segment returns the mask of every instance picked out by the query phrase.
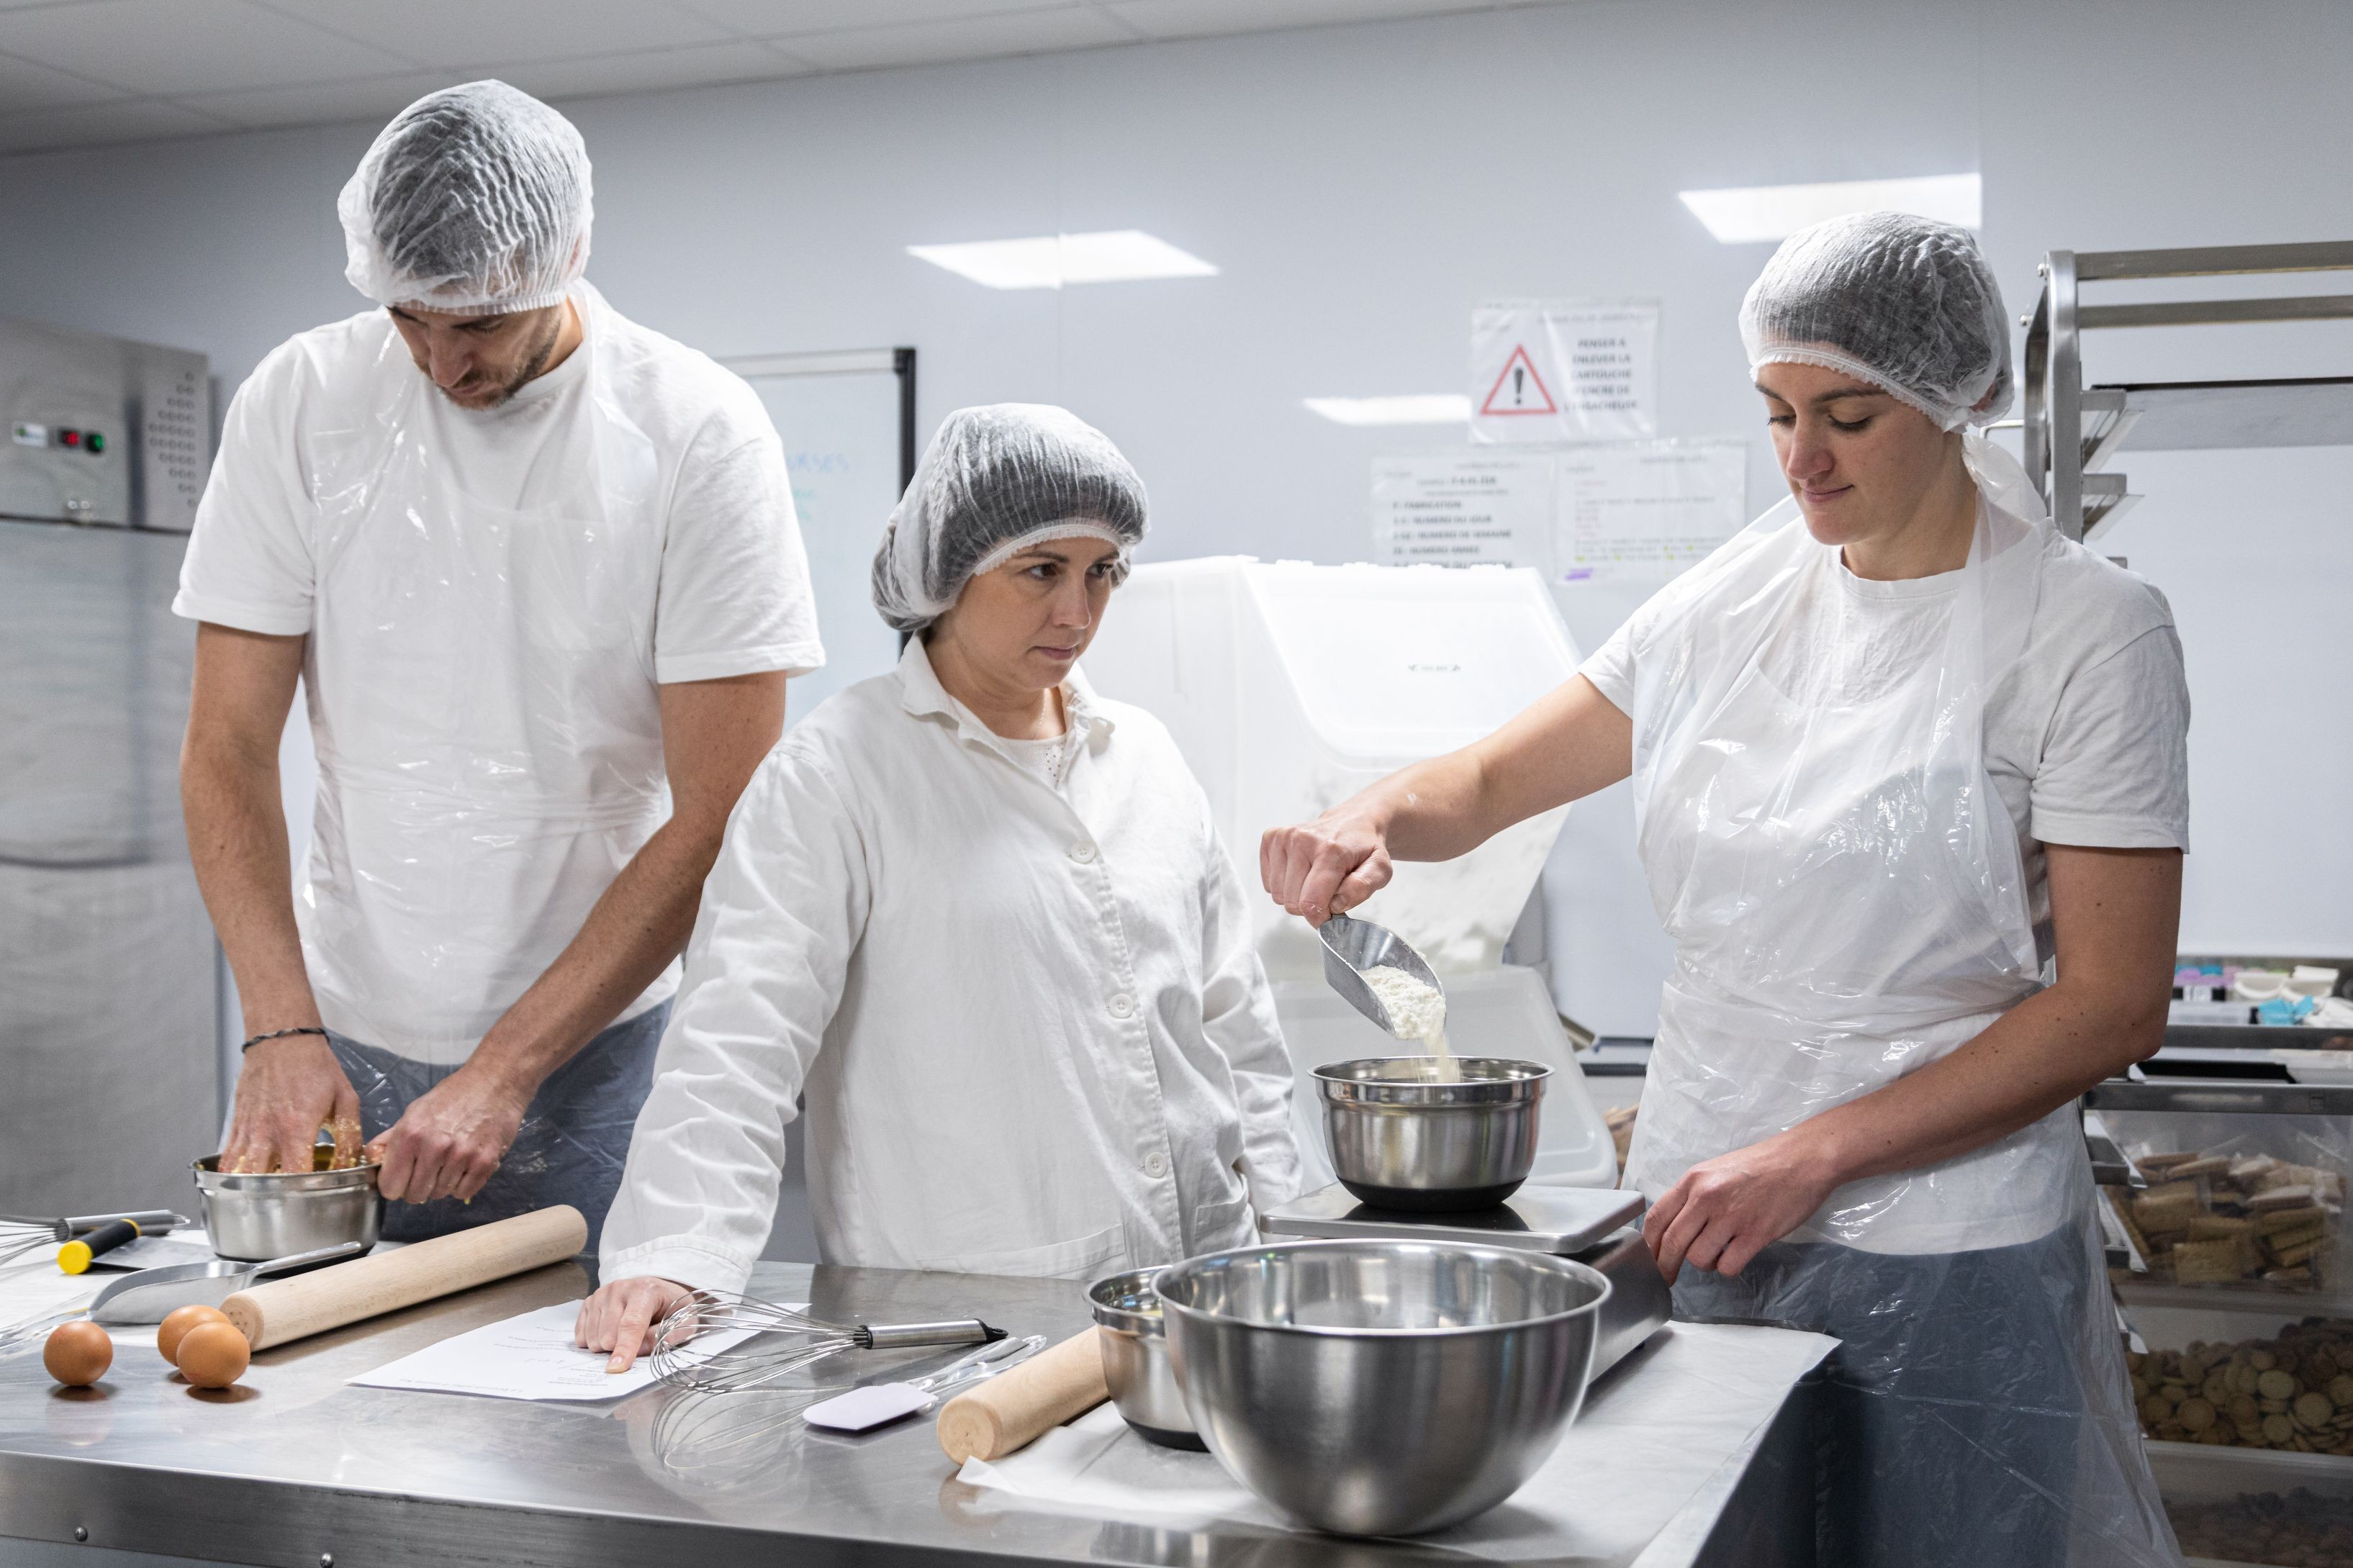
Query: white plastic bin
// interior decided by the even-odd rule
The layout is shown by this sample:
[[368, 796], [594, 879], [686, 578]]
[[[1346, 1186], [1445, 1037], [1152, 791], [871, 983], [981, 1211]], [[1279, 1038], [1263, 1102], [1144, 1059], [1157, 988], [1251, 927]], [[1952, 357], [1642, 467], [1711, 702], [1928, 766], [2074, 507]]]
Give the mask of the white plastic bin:
[[[1525, 569], [1264, 563], [1241, 556], [1143, 565], [1119, 591], [1083, 665], [1103, 694], [1145, 708], [1167, 724], [1208, 795], [1228, 848], [1255, 891], [1259, 839], [1268, 828], [1306, 820], [1400, 766], [1455, 749], [1488, 733], [1573, 674], [1578, 656], [1538, 573]], [[1566, 816], [1566, 806], [1514, 826], [1469, 855], [1444, 864], [1398, 864], [1393, 884], [1356, 912], [1398, 931], [1445, 974], [1494, 969]], [[1321, 973], [1313, 931], [1261, 897], [1253, 900], [1253, 936], [1274, 979], [1312, 979]]]

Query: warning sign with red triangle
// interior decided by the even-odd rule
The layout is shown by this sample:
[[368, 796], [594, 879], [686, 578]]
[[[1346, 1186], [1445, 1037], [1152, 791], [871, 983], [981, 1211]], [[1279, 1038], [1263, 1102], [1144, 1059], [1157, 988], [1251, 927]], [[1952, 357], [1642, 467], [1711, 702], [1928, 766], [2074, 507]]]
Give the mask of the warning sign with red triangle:
[[1482, 416], [1556, 416], [1559, 411], [1524, 345], [1515, 345], [1479, 411]]

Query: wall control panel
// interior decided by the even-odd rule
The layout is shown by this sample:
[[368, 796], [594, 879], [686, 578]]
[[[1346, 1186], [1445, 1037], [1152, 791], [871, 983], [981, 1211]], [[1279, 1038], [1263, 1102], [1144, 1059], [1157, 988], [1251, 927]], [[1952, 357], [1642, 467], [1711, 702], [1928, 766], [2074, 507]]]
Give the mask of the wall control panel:
[[0, 320], [0, 424], [9, 437], [0, 445], [0, 519], [187, 532], [192, 527], [210, 459], [209, 368], [203, 355], [94, 334]]

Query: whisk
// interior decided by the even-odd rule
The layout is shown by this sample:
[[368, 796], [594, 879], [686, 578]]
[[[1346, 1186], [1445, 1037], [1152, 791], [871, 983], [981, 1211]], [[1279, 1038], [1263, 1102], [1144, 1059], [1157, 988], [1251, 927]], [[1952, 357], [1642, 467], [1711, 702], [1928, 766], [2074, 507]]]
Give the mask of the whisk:
[[79, 1216], [50, 1217], [0, 1214], [0, 1265], [7, 1264], [26, 1253], [49, 1246], [67, 1242], [121, 1222], [129, 1227], [110, 1236], [105, 1244], [92, 1247], [93, 1255], [142, 1234], [161, 1234], [189, 1223], [185, 1217], [169, 1211], [141, 1211]]
[[[800, 1429], [803, 1415], [826, 1397], [843, 1392], [839, 1386], [831, 1385], [783, 1392], [758, 1392], [741, 1398], [698, 1393], [676, 1397], [658, 1415], [652, 1432], [653, 1454], [670, 1474], [702, 1486], [720, 1487], [770, 1471], [781, 1445]], [[933, 1402], [982, 1381], [1034, 1354], [1046, 1343], [1042, 1335], [986, 1344], [927, 1375], [905, 1380], [903, 1386], [930, 1395]]]
[[[657, 1379], [674, 1387], [711, 1393], [739, 1393], [766, 1386], [829, 1356], [845, 1352], [990, 1343], [1006, 1338], [1008, 1331], [975, 1319], [899, 1324], [840, 1324], [816, 1318], [800, 1310], [735, 1293], [694, 1289], [664, 1315], [650, 1360]], [[708, 1349], [692, 1348], [699, 1337]]]

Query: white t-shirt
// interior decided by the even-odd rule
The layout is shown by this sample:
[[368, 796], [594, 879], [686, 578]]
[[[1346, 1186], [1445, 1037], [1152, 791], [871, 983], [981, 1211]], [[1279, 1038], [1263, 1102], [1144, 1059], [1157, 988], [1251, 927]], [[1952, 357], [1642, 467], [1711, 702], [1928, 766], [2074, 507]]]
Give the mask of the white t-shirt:
[[[2189, 715], [2181, 647], [2165, 596], [2139, 577], [2045, 526], [2039, 566], [2039, 595], [2021, 653], [1988, 691], [1984, 725], [1988, 771], [2019, 835], [2038, 944], [2046, 962], [2052, 955], [2044, 844], [2129, 848], [2189, 848], [2186, 735]], [[1866, 695], [1877, 681], [1897, 679], [1940, 648], [1961, 574], [1892, 582], [1859, 578], [1840, 564], [1835, 599], [1814, 605], [1770, 646], [1775, 683], [1800, 700], [1810, 689]], [[1585, 662], [1579, 670], [1621, 711], [1634, 708], [1634, 673], [1653, 622], [1646, 605]]]
[[[659, 684], [815, 668], [824, 660], [781, 444], [754, 392], [703, 355], [627, 321], [584, 282], [574, 292], [587, 336], [566, 360], [490, 411], [457, 408], [417, 369], [386, 313], [376, 310], [295, 336], [263, 361], [232, 402], [173, 607], [180, 616], [259, 633], [309, 636], [303, 676], [320, 771], [313, 835], [296, 903], [310, 977], [330, 1028], [420, 1060], [456, 1063], [575, 936], [596, 899], [670, 812], [659, 714]], [[675, 963], [619, 1016], [641, 1013], [676, 989]]]
[[998, 740], [1007, 752], [1027, 771], [1036, 775], [1050, 788], [1059, 789], [1073, 746], [1072, 737], [1068, 731], [1062, 735], [1041, 738], [1013, 738], [999, 736]]
[[[2043, 525], [2021, 573], [2001, 573], [1992, 591], [2032, 598], [2016, 658], [1991, 678], [1984, 706], [1985, 766], [2015, 827], [2036, 951], [2046, 970], [2053, 953], [2044, 844], [2186, 849], [2188, 697], [2169, 609], [2154, 588]], [[1757, 1049], [1779, 1036], [1770, 1010], [1715, 988], [1705, 964], [1689, 973], [1679, 970], [1664, 990], [1659, 1038], [1627, 1175], [1654, 1200], [1694, 1162], [1752, 1142], [1940, 1058], [1986, 1026], [1987, 1012], [1927, 1022], [1907, 1021], [1900, 1005], [1873, 1024], [1824, 1024], [1794, 1059]], [[2070, 1107], [2032, 1126], [1962, 1156], [1842, 1185], [1791, 1240], [1833, 1240], [1868, 1251], [1915, 1255], [2024, 1243], [2050, 1231], [2082, 1184], [2082, 1157]], [[1933, 679], [1964, 579], [1960, 573], [1896, 583], [1857, 579], [1824, 550], [1824, 570], [1802, 574], [1757, 655], [1767, 687], [1807, 710], [1848, 710]], [[1582, 668], [1606, 697], [1631, 714], [1641, 660], [1672, 658], [1689, 642], [1690, 596], [1672, 594], [1644, 607]], [[1935, 910], [1889, 910], [1884, 955], [1824, 955], [1827, 962], [1896, 973], [1926, 961], [1951, 933]], [[1746, 580], [1717, 591], [1736, 598]]]

